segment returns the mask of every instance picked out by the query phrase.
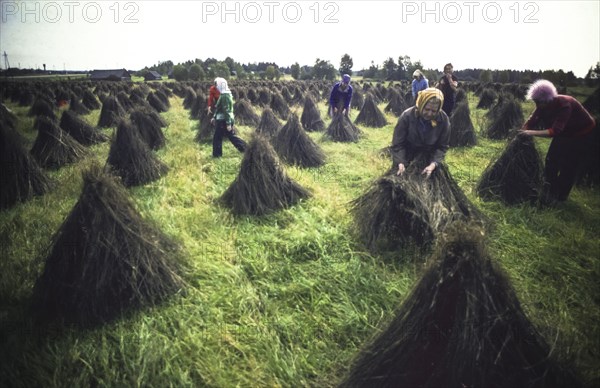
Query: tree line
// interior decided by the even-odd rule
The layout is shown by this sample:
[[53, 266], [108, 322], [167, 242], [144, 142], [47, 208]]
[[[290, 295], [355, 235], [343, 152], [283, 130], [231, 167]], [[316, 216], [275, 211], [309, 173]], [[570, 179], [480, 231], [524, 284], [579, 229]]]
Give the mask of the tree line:
[[[419, 68], [430, 81], [436, 81], [441, 77], [442, 71], [437, 69], [425, 67], [420, 60], [413, 61], [410, 56], [404, 55], [397, 58], [389, 57], [378, 65], [373, 60], [368, 68], [355, 71], [352, 57], [348, 54], [344, 54], [340, 60], [339, 66], [334, 66], [330, 61], [318, 58], [313, 65], [301, 65], [297, 62], [287, 67], [280, 66], [273, 62], [265, 62], [242, 64], [229, 57], [222, 61], [212, 58], [190, 60], [176, 65], [171, 61], [165, 61], [138, 71], [137, 75], [142, 75], [147, 71], [152, 70], [164, 75], [169, 74], [171, 78], [182, 81], [189, 80], [210, 80], [216, 77], [235, 77], [242, 80], [278, 80], [284, 75], [288, 75], [297, 80], [334, 80], [339, 78], [340, 74], [347, 74], [360, 76], [364, 79], [368, 79], [380, 81], [410, 81], [415, 70]], [[530, 83], [539, 78], [547, 79], [560, 86], [570, 86], [580, 84], [582, 79], [577, 78], [572, 71], [556, 70], [499, 70], [468, 68], [453, 72], [462, 81], [472, 81], [506, 83]], [[589, 86], [597, 85], [600, 81], [600, 62], [591, 67], [584, 79], [585, 83]]]
[[[131, 71], [134, 75], [143, 76], [150, 70], [180, 81], [196, 81], [211, 80], [217, 77], [229, 78], [233, 76], [241, 80], [277, 80], [286, 74], [297, 80], [336, 80], [343, 74], [357, 75], [365, 79], [380, 81], [410, 81], [415, 70], [419, 68], [430, 82], [438, 80], [442, 74], [441, 70], [424, 67], [420, 60], [413, 61], [408, 54], [397, 58], [389, 57], [378, 65], [373, 60], [368, 68], [355, 71], [352, 57], [348, 54], [343, 54], [338, 67], [334, 66], [330, 61], [317, 58], [313, 65], [301, 65], [297, 62], [287, 67], [280, 66], [273, 62], [263, 62], [242, 64], [229, 57], [221, 61], [214, 58], [196, 59], [176, 64], [170, 60], [164, 61], [137, 71]], [[544, 78], [560, 86], [571, 86], [581, 84], [581, 79], [577, 78], [572, 71], [556, 70], [497, 70], [470, 68], [453, 72], [461, 81], [472, 81], [506, 83], [530, 83], [537, 79]], [[588, 86], [600, 85], [600, 61], [595, 66], [591, 66], [583, 82]], [[0, 70], [2, 76], [18, 76], [43, 73], [41, 70], [11, 68], [7, 70]]]

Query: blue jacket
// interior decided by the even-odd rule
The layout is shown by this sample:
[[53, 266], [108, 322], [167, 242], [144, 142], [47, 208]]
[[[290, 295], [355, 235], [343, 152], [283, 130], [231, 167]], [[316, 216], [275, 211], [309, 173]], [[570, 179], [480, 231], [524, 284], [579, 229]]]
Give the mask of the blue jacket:
[[351, 101], [353, 90], [352, 86], [350, 84], [343, 92], [340, 88], [340, 83], [342, 82], [337, 82], [333, 87], [330, 95], [329, 102], [331, 107], [337, 107], [340, 101], [344, 101], [344, 108], [349, 109]]
[[421, 79], [417, 80], [413, 79], [412, 84], [412, 94], [413, 98], [416, 98], [419, 91], [423, 90], [429, 87], [429, 85], [428, 80], [424, 77]]

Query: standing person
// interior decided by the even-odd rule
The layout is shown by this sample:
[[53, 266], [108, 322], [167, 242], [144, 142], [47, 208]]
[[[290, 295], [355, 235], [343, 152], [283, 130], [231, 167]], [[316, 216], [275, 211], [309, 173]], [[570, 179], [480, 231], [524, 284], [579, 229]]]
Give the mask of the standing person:
[[444, 67], [444, 74], [439, 80], [436, 86], [441, 90], [444, 96], [444, 104], [442, 110], [450, 117], [455, 104], [455, 97], [458, 85], [457, 77], [453, 75], [453, 66], [451, 63], [447, 63]]
[[421, 71], [422, 70], [416, 69], [413, 74], [412, 88], [413, 106], [416, 102], [416, 101], [418, 94], [421, 90], [427, 89], [429, 86], [428, 80]]
[[406, 110], [402, 113], [394, 130], [392, 142], [392, 152], [394, 167], [398, 167], [397, 175], [402, 175], [405, 171], [408, 164], [421, 156], [428, 157], [430, 163], [420, 172], [428, 178], [443, 160], [449, 147], [450, 123], [447, 115], [441, 108], [445, 99], [442, 93], [438, 88], [427, 88], [420, 92], [417, 97], [416, 105]]
[[[548, 80], [538, 80], [528, 88], [527, 98], [534, 101], [536, 108], [521, 130], [523, 134], [531, 136], [548, 137], [552, 138], [545, 160], [543, 200], [551, 204], [557, 201], [566, 201], [575, 182], [577, 169], [589, 138], [595, 125], [595, 120], [591, 115], [575, 98], [565, 95], [559, 95], [555, 86]], [[537, 127], [546, 128], [539, 130], [533, 130]]]
[[330, 108], [330, 116], [333, 117], [336, 113], [341, 113], [348, 117], [353, 90], [352, 86], [350, 84], [351, 78], [348, 74], [344, 74], [341, 81], [336, 83], [333, 87], [331, 91], [329, 100]]
[[220, 93], [218, 89], [217, 88], [217, 83], [225, 79], [218, 77], [216, 77], [213, 84], [209, 90], [209, 94], [207, 102], [207, 110], [209, 114], [215, 113], [214, 112], [215, 106], [220, 95]]
[[215, 126], [215, 131], [213, 139], [213, 157], [217, 158], [222, 156], [222, 143], [223, 137], [227, 137], [231, 142], [240, 152], [245, 152], [246, 144], [242, 139], [237, 136], [234, 128], [233, 97], [225, 79], [218, 79], [216, 87], [220, 94], [220, 95], [215, 105], [214, 116], [211, 121]]

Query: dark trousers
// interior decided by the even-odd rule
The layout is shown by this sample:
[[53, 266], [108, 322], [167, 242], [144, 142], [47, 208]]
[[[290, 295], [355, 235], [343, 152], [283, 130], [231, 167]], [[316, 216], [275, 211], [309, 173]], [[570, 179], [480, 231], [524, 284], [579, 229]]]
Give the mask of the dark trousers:
[[442, 105], [442, 110], [450, 117], [454, 108], [455, 103], [454, 99], [450, 99], [444, 98], [443, 107]]
[[575, 182], [577, 172], [581, 158], [584, 153], [586, 144], [590, 136], [573, 138], [563, 137], [555, 137], [550, 144], [545, 161], [545, 188], [550, 196], [554, 199], [560, 201], [565, 201], [568, 197], [571, 190]]
[[223, 120], [216, 120], [215, 123], [215, 132], [213, 138], [213, 157], [222, 157], [222, 147], [223, 137], [227, 137], [235, 147], [237, 149], [241, 152], [244, 152], [246, 147], [246, 143], [239, 137], [236, 134], [235, 130], [228, 131], [226, 122]]

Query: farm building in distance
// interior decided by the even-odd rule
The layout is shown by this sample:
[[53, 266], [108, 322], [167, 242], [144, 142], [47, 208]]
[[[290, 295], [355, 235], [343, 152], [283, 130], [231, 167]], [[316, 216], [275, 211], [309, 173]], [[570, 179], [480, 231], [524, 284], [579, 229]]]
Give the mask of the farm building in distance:
[[103, 80], [104, 81], [131, 81], [131, 74], [125, 69], [117, 69], [113, 70], [93, 70], [90, 74], [90, 80], [99, 81]]
[[147, 71], [144, 75], [144, 77], [145, 81], [162, 80], [162, 78], [161, 74], [155, 71]]

